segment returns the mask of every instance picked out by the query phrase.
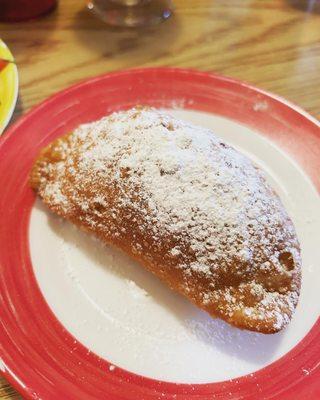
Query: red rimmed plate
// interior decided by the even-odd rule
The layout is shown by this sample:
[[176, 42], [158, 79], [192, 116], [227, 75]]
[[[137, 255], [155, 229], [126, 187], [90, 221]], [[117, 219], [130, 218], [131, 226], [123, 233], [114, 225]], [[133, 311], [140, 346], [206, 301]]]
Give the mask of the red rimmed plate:
[[[0, 246], [0, 296], [1, 306], [0, 337], [0, 368], [5, 377], [27, 398], [34, 399], [248, 399], [318, 399], [320, 395], [320, 329], [318, 296], [320, 251], [317, 244], [320, 230], [319, 189], [320, 149], [320, 131], [318, 122], [296, 107], [279, 98], [245, 84], [224, 77], [188, 70], [159, 68], [126, 71], [98, 77], [72, 87], [50, 98], [25, 116], [5, 134], [0, 143]], [[56, 137], [71, 130], [79, 124], [91, 121], [113, 111], [130, 107], [137, 104], [144, 104], [167, 109], [173, 114], [214, 129], [218, 135], [253, 158], [265, 171], [271, 183], [280, 194], [296, 226], [303, 252], [303, 284], [300, 302], [292, 322], [284, 332], [267, 336], [237, 330], [218, 320], [213, 320], [167, 289], [121, 254], [103, 246], [52, 215], [38, 202], [28, 186], [28, 172], [39, 149]]]

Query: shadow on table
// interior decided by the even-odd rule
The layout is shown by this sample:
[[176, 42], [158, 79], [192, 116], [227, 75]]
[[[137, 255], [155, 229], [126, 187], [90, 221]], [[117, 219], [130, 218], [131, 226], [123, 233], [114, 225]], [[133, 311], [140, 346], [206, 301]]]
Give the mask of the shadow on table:
[[11, 125], [17, 121], [24, 112], [24, 108], [22, 99], [20, 95], [18, 95], [18, 97], [17, 102], [15, 107], [14, 112], [10, 121], [10, 125]]
[[1, 30], [1, 37], [9, 47], [19, 66], [22, 62], [24, 66], [34, 64], [37, 58], [43, 57], [42, 50], [44, 53], [49, 46], [50, 50], [53, 46], [57, 45], [56, 41], [52, 38], [57, 27], [58, 15], [58, 9], [55, 9], [50, 13], [39, 18], [17, 23], [1, 23], [0, 32]]
[[287, 0], [287, 1], [289, 4], [291, 6], [302, 11], [310, 13], [320, 13], [320, 1], [318, 0]]
[[134, 62], [145, 63], [149, 61], [155, 62], [157, 57], [163, 57], [166, 53], [170, 54], [170, 50], [175, 42], [179, 29], [179, 18], [175, 15], [160, 24], [148, 27], [131, 28], [113, 27], [108, 25], [92, 14], [85, 8], [75, 15], [73, 22], [73, 27], [75, 34], [83, 45], [87, 46], [91, 49], [95, 51], [101, 56], [108, 59], [116, 57], [122, 60], [131, 58], [134, 51]]

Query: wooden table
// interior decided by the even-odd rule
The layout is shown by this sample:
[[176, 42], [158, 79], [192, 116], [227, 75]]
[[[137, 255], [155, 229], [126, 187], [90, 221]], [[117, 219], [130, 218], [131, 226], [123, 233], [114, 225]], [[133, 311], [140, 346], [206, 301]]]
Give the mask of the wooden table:
[[[82, 0], [61, 0], [58, 9], [47, 17], [27, 23], [0, 25], [0, 35], [12, 50], [16, 58], [20, 75], [20, 94], [14, 119], [48, 96], [82, 79], [109, 71], [140, 66], [172, 66], [197, 68], [201, 70], [212, 71], [244, 80], [285, 97], [304, 108], [316, 117], [320, 116], [320, 1], [313, 0], [175, 0], [175, 16], [157, 27], [135, 30], [108, 27], [88, 13]], [[22, 398], [0, 377], [0, 399], [18, 399]]]

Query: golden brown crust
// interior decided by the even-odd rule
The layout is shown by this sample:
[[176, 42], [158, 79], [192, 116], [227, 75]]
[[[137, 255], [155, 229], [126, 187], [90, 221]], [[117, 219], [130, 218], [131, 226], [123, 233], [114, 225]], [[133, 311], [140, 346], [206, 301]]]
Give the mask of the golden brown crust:
[[293, 225], [278, 197], [268, 185], [259, 170], [246, 158], [219, 140], [209, 131], [176, 120], [153, 110], [133, 110], [112, 115], [96, 123], [80, 127], [74, 132], [56, 140], [41, 152], [35, 163], [30, 176], [30, 183], [51, 210], [97, 236], [106, 243], [114, 245], [133, 257], [167, 284], [213, 316], [217, 316], [237, 327], [265, 333], [273, 333], [282, 329], [290, 320], [299, 296], [301, 273], [300, 249]]

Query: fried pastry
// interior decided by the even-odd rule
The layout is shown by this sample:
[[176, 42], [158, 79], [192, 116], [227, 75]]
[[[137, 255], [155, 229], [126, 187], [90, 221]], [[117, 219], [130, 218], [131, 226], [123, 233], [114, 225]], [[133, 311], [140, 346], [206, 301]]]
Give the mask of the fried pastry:
[[31, 185], [51, 210], [101, 239], [105, 243], [118, 247], [138, 261], [170, 287], [213, 316], [218, 317], [237, 327], [264, 333], [277, 333], [289, 323], [298, 300], [301, 276], [301, 263], [299, 243], [292, 223], [278, 196], [267, 183], [263, 174], [248, 158], [221, 140], [210, 130], [178, 120], [162, 112], [147, 108], [135, 108], [128, 111], [114, 113], [95, 122], [79, 126], [75, 131], [56, 140], [43, 149], [34, 164], [30, 178]]

